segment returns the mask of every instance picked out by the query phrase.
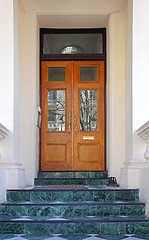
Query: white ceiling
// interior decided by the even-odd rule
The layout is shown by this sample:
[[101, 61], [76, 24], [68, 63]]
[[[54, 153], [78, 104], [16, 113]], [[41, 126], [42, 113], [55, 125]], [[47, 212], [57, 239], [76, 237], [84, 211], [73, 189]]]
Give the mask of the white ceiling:
[[109, 15], [113, 13], [120, 12], [124, 7], [128, 0], [20, 0], [20, 4], [22, 11], [26, 12], [35, 11], [38, 15], [38, 19], [39, 27], [50, 28], [91, 28], [106, 27], [107, 22]]
[[39, 26], [42, 28], [101, 28], [106, 26], [109, 15], [86, 14], [80, 15], [82, 14], [65, 14], [67, 15], [61, 14], [53, 14], [51, 15], [39, 15], [38, 18], [39, 22]]

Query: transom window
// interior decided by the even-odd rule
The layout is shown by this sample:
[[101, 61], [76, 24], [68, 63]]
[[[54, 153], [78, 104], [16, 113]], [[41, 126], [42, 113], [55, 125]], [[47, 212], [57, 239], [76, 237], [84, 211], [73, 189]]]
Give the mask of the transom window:
[[106, 54], [106, 29], [102, 28], [103, 29], [42, 29], [44, 28], [40, 29], [40, 36], [41, 42], [40, 47], [41, 59], [45, 60], [48, 59], [54, 58], [63, 59], [76, 59], [80, 58], [85, 59], [89, 58], [90, 59], [92, 54], [92, 58], [96, 59], [105, 58]]

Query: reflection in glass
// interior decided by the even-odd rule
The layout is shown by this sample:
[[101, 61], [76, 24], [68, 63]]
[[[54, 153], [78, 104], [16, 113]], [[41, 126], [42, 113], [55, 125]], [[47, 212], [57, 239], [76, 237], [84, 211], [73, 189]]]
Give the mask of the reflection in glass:
[[80, 81], [97, 81], [97, 67], [80, 67]]
[[48, 81], [65, 81], [65, 67], [48, 67]]
[[80, 90], [80, 131], [97, 131], [97, 90]]
[[65, 91], [63, 90], [49, 90], [48, 93], [48, 131], [65, 131]]
[[69, 46], [64, 47], [61, 51], [61, 54], [78, 54], [83, 52], [83, 49], [81, 47], [73, 45]]

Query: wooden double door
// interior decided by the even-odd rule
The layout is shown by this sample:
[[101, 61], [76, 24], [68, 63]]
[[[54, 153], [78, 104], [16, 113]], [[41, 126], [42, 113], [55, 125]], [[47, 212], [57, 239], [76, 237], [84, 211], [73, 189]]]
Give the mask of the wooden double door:
[[74, 170], [78, 171], [85, 170], [105, 170], [105, 121], [104, 92], [104, 61], [42, 61], [42, 68], [41, 76], [42, 82], [42, 110], [41, 133], [41, 171], [63, 171]]

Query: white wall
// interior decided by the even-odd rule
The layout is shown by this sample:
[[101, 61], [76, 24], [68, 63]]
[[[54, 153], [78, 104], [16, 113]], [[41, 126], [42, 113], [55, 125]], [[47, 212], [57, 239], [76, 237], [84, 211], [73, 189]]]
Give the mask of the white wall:
[[[129, 0], [128, 3], [127, 31], [127, 35], [126, 68], [126, 106], [125, 123], [126, 121], [125, 134], [126, 137], [125, 142], [126, 142], [125, 149], [125, 161], [123, 166], [121, 170], [121, 174], [120, 185], [123, 187], [133, 188], [137, 188], [140, 186], [140, 182], [139, 178], [140, 170], [146, 166], [146, 162], [143, 155], [145, 150], [145, 144], [143, 140], [137, 135], [136, 131], [138, 127], [146, 121], [148, 114], [145, 110], [144, 105], [147, 110], [147, 97], [146, 99], [148, 89], [147, 86], [148, 81], [144, 77], [142, 79], [144, 69], [146, 73], [147, 73], [147, 65], [145, 69], [144, 68], [144, 60], [143, 61], [140, 59], [144, 59], [146, 53], [148, 54], [147, 50], [145, 53], [145, 47], [144, 42], [147, 36], [144, 36], [145, 31], [144, 24], [147, 20], [148, 16], [144, 16], [144, 13], [147, 12], [144, 8], [144, 3], [146, 2], [146, 8], [148, 9], [146, 0], [144, 1], [142, 6], [142, 2], [134, 0]], [[142, 22], [142, 18], [144, 19]]]
[[136, 137], [135, 131], [142, 125], [149, 120], [149, 112], [148, 108], [149, 98], [149, 70], [148, 66], [149, 46], [148, 42], [149, 36], [149, 31], [148, 27], [149, 17], [149, 2], [145, 0], [141, 1], [141, 5], [139, 0], [133, 1], [133, 59], [133, 63], [132, 70], [133, 68], [132, 76], [133, 92], [132, 90], [133, 112], [133, 133], [134, 131], [133, 138], [133, 159], [144, 159], [143, 155], [144, 153], [145, 145], [143, 141], [137, 135]]
[[0, 161], [5, 162], [19, 162], [19, 79], [19, 55], [18, 32], [18, 4], [17, 0], [12, 1], [10, 0], [4, 1], [0, 0], [0, 28], [1, 32], [0, 47], [0, 74], [1, 78], [0, 97], [0, 110], [1, 108], [0, 117], [0, 122], [8, 128], [10, 132], [9, 136], [5, 140], [0, 143], [1, 147], [1, 157]]
[[39, 52], [38, 46], [39, 36], [37, 33], [37, 21], [36, 16], [32, 11], [25, 12], [20, 9], [19, 21], [20, 25], [20, 158], [24, 168], [25, 168], [26, 172], [27, 185], [32, 185], [35, 175], [36, 177], [38, 166], [38, 159], [37, 155], [39, 151], [38, 138], [39, 140], [38, 134], [39, 130], [36, 126], [36, 117], [37, 111], [39, 104], [39, 71], [39, 58], [38, 60]]
[[3, 162], [8, 161], [13, 162], [14, 160], [14, 145], [13, 141], [15, 136], [14, 135], [14, 100], [14, 58], [13, 54], [14, 50], [13, 19], [13, 2], [10, 0], [0, 0], [0, 30], [1, 34], [0, 43], [0, 74], [1, 78], [0, 95], [0, 110], [1, 108], [0, 117], [0, 122], [9, 129], [10, 133], [9, 137], [8, 137], [0, 143], [0, 147], [1, 157], [0, 161]]
[[112, 14], [109, 18], [107, 32], [107, 48], [108, 46], [107, 53], [108, 57], [107, 58], [107, 163], [109, 171], [110, 176], [115, 176], [119, 183], [120, 175], [120, 170], [125, 160], [125, 95], [126, 87], [125, 85], [126, 77], [126, 27], [127, 9], [126, 6], [122, 13], [118, 13]]
[[126, 126], [125, 129], [125, 143], [126, 141], [125, 150], [126, 155], [125, 158], [125, 162], [129, 162], [132, 156], [132, 23], [133, 25], [132, 19], [133, 21], [132, 17], [133, 5], [131, 0], [127, 2], [129, 3], [128, 4], [127, 9], [128, 7], [127, 14], [127, 24], [126, 43], [126, 84], [126, 90], [127, 88], [126, 95], [126, 99], [125, 112], [126, 110], [125, 119]]
[[[142, 125], [149, 121], [149, 69], [148, 65], [149, 51], [149, 45], [148, 41], [149, 37], [149, 30], [148, 26], [149, 18], [149, 1], [145, 0], [140, 1], [136, 0], [133, 3], [133, 76], [132, 74], [133, 84], [133, 133]], [[149, 189], [148, 185], [149, 179], [149, 167], [140, 170], [139, 181], [140, 195], [141, 201], [145, 202], [147, 207], [147, 214], [149, 217]], [[146, 146], [145, 142], [139, 137], [134, 134], [133, 137], [133, 157], [138, 160], [144, 160], [144, 154]]]
[[149, 34], [147, 23], [149, 19], [148, 13], [149, 7], [149, 3], [145, 0], [141, 1], [135, 0], [136, 1], [130, 0], [128, 3], [128, 10], [127, 33], [127, 71], [126, 86], [127, 90], [126, 95], [126, 153], [126, 162], [137, 162], [144, 161], [143, 153], [145, 149], [145, 145], [142, 139], [136, 135], [136, 131], [139, 127], [145, 123], [149, 118], [149, 111], [147, 111], [148, 107], [149, 95], [148, 96], [149, 82], [147, 79], [149, 78], [149, 74], [147, 61], [149, 52], [148, 40]]
[[135, 0], [133, 4], [133, 78], [135, 82], [134, 85], [133, 96], [133, 100], [135, 104], [134, 109], [134, 128], [138, 128], [142, 125], [149, 120], [149, 111], [147, 111], [148, 107], [149, 97], [149, 81], [146, 80], [149, 79], [148, 57], [149, 55], [149, 46], [148, 42], [149, 36], [149, 30], [148, 26], [149, 18], [149, 1], [145, 0], [139, 1], [140, 0]]

